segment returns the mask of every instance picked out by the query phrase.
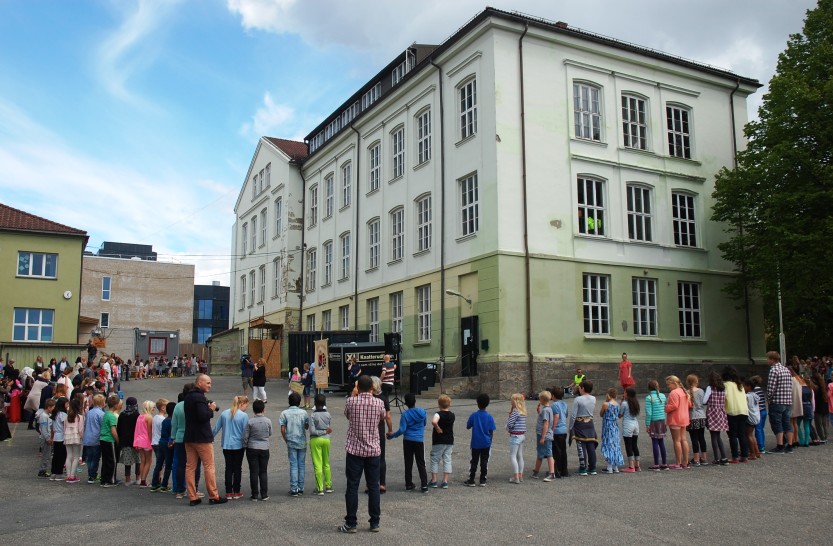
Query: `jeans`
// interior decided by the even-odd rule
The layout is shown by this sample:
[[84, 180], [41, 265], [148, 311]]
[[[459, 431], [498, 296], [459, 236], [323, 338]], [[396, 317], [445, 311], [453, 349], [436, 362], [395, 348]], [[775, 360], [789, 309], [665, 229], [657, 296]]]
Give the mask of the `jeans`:
[[304, 492], [305, 472], [305, 461], [306, 449], [298, 449], [287, 446], [290, 469], [290, 491]]
[[40, 437], [39, 440], [41, 451], [42, 456], [39, 467], [39, 472], [46, 472], [51, 465], [52, 449], [52, 445], [44, 438]]
[[406, 488], [410, 489], [414, 487], [412, 475], [414, 461], [415, 461], [420, 478], [422, 488], [426, 488], [428, 483], [424, 457], [424, 443], [408, 440], [403, 440], [403, 449], [405, 469], [405, 476]]
[[469, 479], [473, 482], [476, 474], [478, 463], [480, 464], [480, 482], [486, 484], [488, 472], [488, 463], [490, 456], [490, 447], [484, 448], [472, 448], [471, 453], [470, 470]]
[[435, 474], [439, 472], [440, 461], [443, 467], [442, 472], [448, 474], [452, 473], [452, 462], [453, 444], [434, 444], [430, 452], [431, 472]]
[[240, 493], [241, 489], [242, 473], [242, 464], [244, 457], [245, 450], [242, 448], [238, 449], [223, 449], [225, 464], [225, 486], [226, 494], [235, 493]]
[[100, 445], [88, 446], [84, 446], [86, 453], [86, 462], [88, 470], [88, 479], [95, 480], [98, 475], [99, 465], [101, 458], [101, 446]]
[[791, 419], [791, 406], [784, 404], [770, 404], [769, 409], [769, 413], [770, 425], [773, 433], [775, 434], [792, 432]]
[[818, 436], [818, 440], [825, 442], [827, 441], [828, 429], [828, 422], [829, 418], [828, 414], [824, 414], [816, 413], [814, 417], [815, 421], [815, 428]]
[[[169, 448], [166, 440], [154, 448], [156, 460], [152, 475], [151, 487], [156, 487], [160, 486], [167, 488], [171, 474], [173, 453], [173, 448]], [[164, 474], [160, 481], [160, 473]], [[162, 472], [164, 467], [164, 473]]]
[[[172, 488], [174, 493], [184, 493], [186, 490], [185, 473], [186, 461], [187, 458], [184, 443], [175, 443], [173, 447], [172, 474]], [[198, 461], [196, 468], [195, 481], [195, 485], [198, 487], [200, 479], [201, 463]]]
[[523, 474], [524, 470], [523, 447], [525, 439], [524, 433], [519, 435], [509, 435], [509, 451], [510, 463], [513, 470], [513, 474]]
[[766, 420], [768, 414], [766, 409], [762, 409], [760, 412], [760, 422], [756, 425], [755, 436], [758, 447], [760, 451], [765, 451], [765, 437], [764, 428]]
[[592, 471], [596, 470], [597, 457], [596, 456], [596, 442], [588, 441], [576, 441], [580, 469], [584, 469]]
[[379, 485], [379, 457], [360, 457], [347, 453], [345, 463], [346, 485], [345, 497], [346, 507], [345, 526], [350, 527], [357, 527], [358, 493], [359, 484], [364, 473], [369, 492], [368, 497], [368, 509], [371, 527], [379, 527], [381, 513]]
[[259, 493], [261, 498], [268, 497], [268, 482], [267, 471], [270, 453], [268, 449], [254, 449], [248, 448], [246, 451], [250, 474], [250, 479], [251, 497], [257, 497]]

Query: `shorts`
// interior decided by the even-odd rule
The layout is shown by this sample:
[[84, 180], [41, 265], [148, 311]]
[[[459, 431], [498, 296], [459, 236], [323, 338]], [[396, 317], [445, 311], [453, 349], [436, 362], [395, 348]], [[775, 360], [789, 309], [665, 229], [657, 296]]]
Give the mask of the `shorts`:
[[252, 388], [253, 382], [253, 378], [251, 377], [241, 377], [242, 381], [241, 380], [242, 387], [245, 391], [251, 388]]
[[784, 404], [770, 404], [768, 416], [769, 416], [771, 429], [775, 435], [783, 432], [792, 432], [791, 420], [791, 406]]
[[538, 459], [545, 459], [553, 457], [552, 444], [552, 439], [546, 439], [543, 445], [540, 444], [541, 439], [541, 435], [537, 433], [536, 438], [536, 455]]
[[453, 444], [433, 444], [430, 454], [430, 464], [432, 473], [438, 473], [439, 471], [440, 463], [442, 463], [443, 473], [451, 474], [452, 470], [452, 460]]

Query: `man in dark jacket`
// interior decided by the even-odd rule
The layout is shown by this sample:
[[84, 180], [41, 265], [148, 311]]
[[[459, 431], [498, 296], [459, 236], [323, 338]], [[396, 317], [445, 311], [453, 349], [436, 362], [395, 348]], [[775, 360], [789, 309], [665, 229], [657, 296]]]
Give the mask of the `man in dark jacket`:
[[185, 396], [184, 404], [185, 422], [185, 431], [184, 440], [186, 455], [186, 474], [185, 479], [191, 507], [201, 503], [201, 499], [197, 495], [195, 475], [198, 460], [202, 462], [204, 470], [205, 481], [210, 504], [223, 504], [228, 500], [219, 496], [216, 484], [213, 444], [213, 434], [210, 421], [216, 409], [216, 405], [206, 399], [205, 394], [211, 390], [212, 380], [208, 375], [201, 374], [196, 377], [193, 389]]

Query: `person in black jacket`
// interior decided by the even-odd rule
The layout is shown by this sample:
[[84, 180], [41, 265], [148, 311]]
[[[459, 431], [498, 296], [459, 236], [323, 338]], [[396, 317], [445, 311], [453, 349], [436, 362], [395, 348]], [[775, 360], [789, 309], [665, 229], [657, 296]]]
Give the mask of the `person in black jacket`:
[[253, 388], [253, 395], [256, 400], [262, 400], [265, 404], [267, 401], [267, 397], [265, 388], [266, 382], [266, 359], [260, 358], [255, 364], [253, 372], [252, 382]]
[[214, 438], [210, 421], [216, 409], [214, 402], [207, 400], [205, 394], [210, 391], [212, 384], [211, 378], [204, 374], [199, 374], [194, 383], [194, 388], [185, 397], [184, 403], [185, 423], [185, 430], [184, 441], [186, 453], [186, 474], [185, 479], [191, 507], [201, 503], [201, 499], [197, 495], [195, 479], [195, 472], [198, 461], [202, 461], [207, 491], [210, 504], [223, 504], [227, 502], [226, 497], [220, 498], [216, 484], [213, 442]]

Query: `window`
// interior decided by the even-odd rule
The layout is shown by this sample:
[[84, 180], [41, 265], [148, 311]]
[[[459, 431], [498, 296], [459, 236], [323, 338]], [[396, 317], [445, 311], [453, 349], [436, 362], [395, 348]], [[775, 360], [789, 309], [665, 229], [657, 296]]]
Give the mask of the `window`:
[[213, 300], [197, 300], [197, 320], [212, 320]]
[[317, 225], [318, 213], [318, 186], [316, 185], [309, 188], [309, 211], [308, 228]]
[[329, 286], [332, 282], [332, 274], [333, 252], [333, 244], [331, 240], [326, 242], [322, 245], [323, 261], [323, 286]]
[[18, 252], [18, 261], [17, 276], [35, 277], [44, 278], [57, 278], [57, 268], [58, 254], [52, 254], [25, 252]]
[[342, 187], [342, 203], [341, 201], [342, 208], [351, 205], [352, 171], [352, 165], [348, 163], [341, 167]]
[[340, 280], [344, 280], [349, 278], [350, 274], [350, 233], [348, 232], [341, 235], [340, 239], [341, 257]]
[[417, 303], [418, 307], [417, 340], [420, 342], [430, 341], [431, 329], [431, 285], [426, 285], [417, 288]]
[[405, 156], [404, 151], [404, 127], [400, 127], [391, 134], [392, 159], [393, 157], [392, 165], [393, 169], [392, 174], [392, 179], [396, 179], [404, 175], [404, 160]]
[[647, 125], [646, 100], [636, 97], [624, 95], [621, 97], [622, 103], [623, 135], [625, 147], [633, 148], [643, 150], [647, 150]]
[[244, 258], [247, 253], [248, 229], [248, 224], [244, 223], [242, 227], [242, 254]]
[[656, 280], [639, 278], [632, 278], [632, 285], [633, 327], [634, 334], [638, 336], [657, 336], [657, 330]]
[[257, 174], [255, 174], [252, 179], [252, 198], [254, 199], [258, 194], [258, 178]]
[[691, 282], [681, 281], [677, 283], [679, 318], [679, 331], [681, 337], [701, 337], [700, 284]]
[[368, 322], [370, 331], [369, 340], [371, 342], [375, 342], [379, 341], [379, 298], [372, 298], [367, 301]]
[[111, 297], [111, 276], [102, 276], [102, 290], [101, 299], [104, 301], [109, 301]]
[[273, 290], [272, 297], [278, 297], [280, 293], [280, 288], [282, 280], [282, 266], [280, 257], [276, 257], [273, 261]]
[[316, 249], [313, 248], [307, 251], [306, 276], [306, 288], [307, 292], [311, 292], [315, 290], [316, 286], [316, 272], [317, 258]]
[[266, 264], [259, 266], [259, 284], [258, 303], [263, 303], [265, 298], [266, 286]]
[[307, 331], [315, 331], [316, 329], [315, 318], [316, 318], [314, 314], [310, 315], [307, 315]]
[[651, 200], [651, 191], [649, 188], [637, 186], [627, 186], [628, 235], [631, 240], [648, 242], [652, 241], [652, 223]]
[[688, 159], [691, 159], [689, 110], [680, 107], [672, 106], [666, 106], [668, 145], [668, 152], [670, 156]]
[[275, 236], [281, 236], [282, 232], [282, 197], [275, 200], [274, 210], [275, 218]]
[[109, 328], [109, 313], [107, 312], [102, 312], [100, 315], [99, 327], [103, 329], [105, 328]]
[[381, 167], [380, 166], [381, 144], [376, 144], [369, 149], [369, 185], [368, 192], [373, 192], [378, 190], [380, 186]]
[[472, 235], [477, 232], [479, 228], [479, 200], [478, 181], [477, 174], [475, 174], [460, 180], [461, 202], [462, 236]]
[[585, 234], [602, 236], [605, 234], [604, 227], [605, 213], [604, 182], [599, 180], [579, 177], [577, 181], [578, 207], [578, 215], [579, 233]]
[[240, 299], [241, 303], [240, 306], [240, 310], [244, 309], [246, 305], [246, 276], [241, 274], [240, 281]]
[[363, 95], [362, 100], [362, 110], [366, 109], [371, 105], [378, 100], [381, 94], [381, 83], [377, 83], [377, 84]]
[[325, 178], [325, 213], [324, 218], [328, 218], [332, 216], [334, 209], [334, 178], [332, 173]]
[[255, 272], [253, 269], [249, 274], [249, 307], [253, 306], [255, 302]]
[[390, 213], [391, 234], [391, 260], [393, 261], [402, 260], [404, 253], [404, 210], [402, 207], [398, 207]]
[[260, 246], [265, 245], [267, 237], [267, 231], [268, 227], [267, 218], [267, 209], [263, 209], [261, 212], [260, 219], [261, 232], [260, 237], [261, 237]]
[[588, 274], [584, 274], [582, 295], [583, 301], [583, 311], [584, 333], [589, 334], [604, 334], [606, 335], [610, 333], [609, 321], [609, 293], [608, 289], [609, 281], [609, 277], [602, 275]]
[[149, 337], [148, 344], [148, 351], [149, 355], [167, 355], [167, 337]]
[[461, 141], [477, 133], [477, 106], [476, 79], [472, 79], [458, 89], [460, 106]]
[[196, 332], [197, 330], [196, 343], [204, 344], [208, 338], [212, 335], [212, 327], [197, 327]]
[[369, 263], [368, 265], [370, 269], [378, 268], [380, 260], [380, 221], [379, 218], [369, 221], [368, 226]]
[[573, 83], [575, 138], [586, 139], [597, 141], [601, 141], [601, 121], [600, 98], [600, 89], [592, 85], [577, 83]]
[[267, 188], [269, 188], [271, 183], [271, 163], [268, 163], [265, 168], [265, 179], [266, 177], [265, 186]]
[[322, 331], [329, 331], [332, 329], [331, 316], [331, 310], [326, 310], [322, 312]]
[[32, 342], [51, 342], [53, 338], [54, 310], [50, 309], [24, 308], [14, 308], [13, 336], [13, 341]]
[[414, 64], [415, 58], [410, 51], [406, 55], [406, 60], [404, 61], [395, 68], [394, 69], [391, 75], [391, 85], [394, 86], [410, 71]]
[[420, 114], [417, 118], [417, 147], [418, 165], [428, 161], [431, 156], [431, 112], [430, 109]]
[[251, 245], [250, 252], [254, 254], [257, 244], [257, 237], [258, 233], [257, 228], [257, 216], [253, 216], [251, 220]]
[[393, 333], [402, 333], [403, 309], [403, 292], [397, 292], [390, 295], [391, 330]]
[[349, 330], [349, 305], [339, 307], [340, 324], [342, 330]]
[[691, 194], [672, 192], [672, 209], [674, 240], [675, 245], [693, 247], [697, 247], [695, 216], [695, 197]]
[[418, 199], [416, 203], [417, 233], [417, 252], [421, 252], [429, 250], [431, 246], [431, 197], [429, 195]]

